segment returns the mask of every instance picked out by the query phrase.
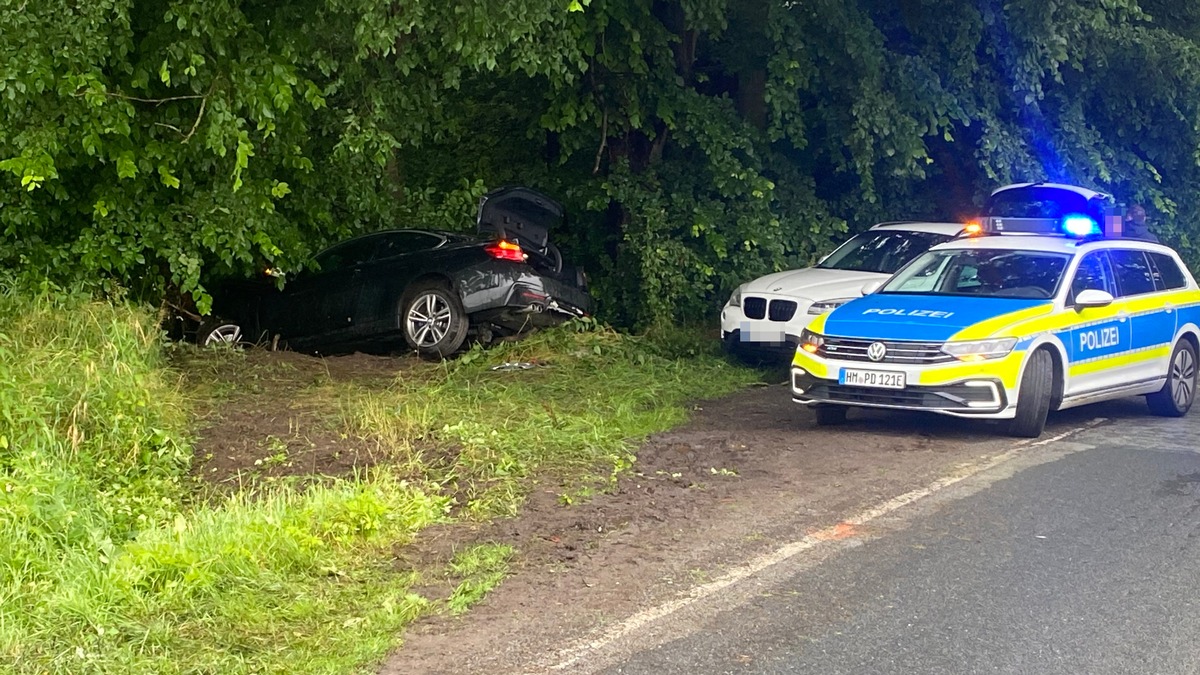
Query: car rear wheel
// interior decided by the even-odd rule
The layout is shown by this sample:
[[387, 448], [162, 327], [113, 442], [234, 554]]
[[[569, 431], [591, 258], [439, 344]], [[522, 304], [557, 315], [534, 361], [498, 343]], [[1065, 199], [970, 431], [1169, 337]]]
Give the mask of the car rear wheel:
[[1026, 438], [1036, 438], [1041, 435], [1044, 429], [1051, 403], [1055, 375], [1052, 355], [1045, 349], [1039, 349], [1032, 354], [1021, 381], [1018, 396], [1016, 416], [1010, 423], [1009, 433], [1014, 436]]
[[215, 318], [206, 320], [201, 323], [196, 335], [196, 342], [199, 346], [206, 347], [226, 345], [233, 346], [243, 344], [244, 333], [240, 325], [235, 322]]
[[1195, 348], [1187, 340], [1181, 340], [1175, 347], [1171, 358], [1167, 381], [1159, 392], [1147, 396], [1147, 401], [1152, 414], [1169, 417], [1182, 417], [1189, 411], [1194, 399], [1197, 383], [1197, 356]]
[[834, 426], [844, 424], [847, 418], [848, 408], [842, 405], [817, 405], [814, 410], [818, 426]]
[[409, 347], [424, 355], [446, 357], [458, 351], [466, 340], [469, 323], [459, 298], [446, 284], [437, 282], [423, 282], [410, 289], [402, 303], [400, 319], [404, 337]]

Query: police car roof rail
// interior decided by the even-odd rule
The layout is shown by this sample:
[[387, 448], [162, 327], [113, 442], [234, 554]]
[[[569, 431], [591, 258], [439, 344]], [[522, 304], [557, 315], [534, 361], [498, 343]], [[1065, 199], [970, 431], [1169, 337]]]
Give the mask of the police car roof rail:
[[904, 220], [886, 221], [874, 224], [870, 229], [873, 229], [885, 226], [902, 225], [911, 224], [925, 221], [910, 219]]
[[1064, 233], [1054, 232], [1029, 232], [1013, 231], [1009, 232], [989, 230], [973, 231], [965, 228], [956, 235], [953, 239], [972, 239], [988, 237], [1028, 237], [1033, 236], [1044, 237], [1073, 238]]
[[1160, 243], [1153, 240], [1139, 237], [1119, 236], [1108, 236], [1104, 234], [1095, 234], [1077, 237], [1061, 232], [1025, 232], [981, 231], [972, 233], [964, 229], [953, 238], [956, 239], [974, 239], [988, 237], [1050, 237], [1073, 240], [1075, 246], [1101, 241], [1128, 241], [1146, 243]]

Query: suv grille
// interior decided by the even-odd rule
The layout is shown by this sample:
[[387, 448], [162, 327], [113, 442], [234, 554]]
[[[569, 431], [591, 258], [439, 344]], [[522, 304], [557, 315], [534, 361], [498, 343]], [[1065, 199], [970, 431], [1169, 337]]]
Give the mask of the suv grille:
[[764, 298], [754, 297], [744, 297], [742, 303], [743, 311], [746, 316], [751, 319], [763, 319], [766, 313], [767, 303]]
[[[900, 364], [927, 364], [953, 362], [955, 358], [941, 351], [942, 342], [891, 341], [887, 340], [866, 340], [826, 336], [823, 348], [818, 352], [822, 356], [851, 361]], [[875, 342], [882, 342], [886, 348], [886, 354], [883, 359], [877, 362], [871, 360], [867, 355], [868, 347]]]
[[793, 317], [797, 309], [797, 303], [789, 300], [771, 300], [769, 307], [769, 320], [774, 321], [783, 322], [790, 321]]
[[767, 299], [760, 297], [744, 297], [742, 303], [742, 310], [747, 318], [761, 320], [765, 318], [777, 322], [786, 322], [792, 319], [798, 308], [798, 303], [794, 301], [778, 299], [769, 301], [769, 307]]

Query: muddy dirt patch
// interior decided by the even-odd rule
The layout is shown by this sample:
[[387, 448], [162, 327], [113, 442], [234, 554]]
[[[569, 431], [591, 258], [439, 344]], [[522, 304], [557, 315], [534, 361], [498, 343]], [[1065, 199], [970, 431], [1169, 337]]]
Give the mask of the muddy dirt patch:
[[847, 514], [924, 484], [959, 465], [1011, 445], [990, 426], [932, 417], [854, 411], [845, 427], [818, 428], [811, 412], [793, 403], [785, 386], [761, 387], [695, 406], [692, 423], [651, 437], [638, 451], [634, 472], [622, 478], [612, 492], [598, 494], [584, 503], [565, 504], [557, 486], [541, 485], [531, 495], [520, 517], [487, 524], [462, 524], [425, 531], [408, 551], [406, 562], [429, 569], [473, 542], [511, 543], [519, 552], [515, 574], [465, 618], [431, 617], [409, 630], [405, 644], [380, 671], [387, 674], [516, 672], [542, 661], [558, 645], [635, 612], [637, 608], [713, 577], [722, 567], [837, 522]]
[[194, 476], [217, 487], [234, 488], [262, 478], [348, 476], [382, 461], [386, 458], [376, 442], [344, 434], [338, 415], [337, 402], [321, 398], [321, 389], [326, 385], [351, 382], [359, 388], [385, 388], [420, 361], [413, 357], [392, 357], [358, 354], [322, 358], [297, 353], [249, 350], [206, 362], [206, 368], [196, 368], [194, 363], [186, 370], [193, 386], [206, 391], [209, 399], [202, 407], [195, 445]]

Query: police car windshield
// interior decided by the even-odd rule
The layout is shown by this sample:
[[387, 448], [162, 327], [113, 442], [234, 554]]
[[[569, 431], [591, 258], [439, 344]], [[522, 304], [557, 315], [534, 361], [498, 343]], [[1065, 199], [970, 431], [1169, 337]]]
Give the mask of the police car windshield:
[[892, 274], [914, 258], [934, 246], [949, 240], [950, 236], [934, 233], [897, 230], [873, 230], [855, 236], [837, 249], [817, 267], [819, 268]]
[[960, 249], [927, 252], [896, 275], [880, 291], [884, 293], [1050, 299], [1055, 296], [1070, 258], [1068, 255], [1050, 252], [988, 249]]

